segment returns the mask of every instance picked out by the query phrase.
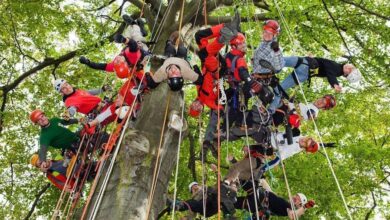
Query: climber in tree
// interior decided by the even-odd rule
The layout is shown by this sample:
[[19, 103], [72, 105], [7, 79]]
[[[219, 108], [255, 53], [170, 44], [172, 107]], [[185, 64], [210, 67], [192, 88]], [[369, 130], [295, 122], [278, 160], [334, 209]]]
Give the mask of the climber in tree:
[[[76, 88], [69, 84], [66, 80], [62, 79], [56, 79], [53, 83], [54, 89], [62, 95], [65, 106], [67, 108], [62, 116], [66, 120], [72, 119], [77, 112], [87, 115], [92, 113], [97, 114], [101, 111], [106, 111], [109, 107], [111, 103], [103, 103], [100, 97], [96, 96], [99, 94], [107, 90], [111, 89], [107, 84], [100, 89], [95, 89], [86, 91]], [[100, 122], [104, 122], [105, 125], [111, 122], [116, 118], [114, 114], [113, 117], [101, 117], [97, 118]], [[86, 130], [89, 133], [93, 133], [93, 131], [87, 127]]]
[[[167, 80], [169, 86], [172, 91], [180, 91], [184, 84], [184, 79], [189, 80], [198, 85], [202, 83], [202, 76], [192, 70], [190, 64], [185, 60], [187, 51], [183, 46], [176, 51], [172, 42], [178, 41], [179, 35], [177, 32], [171, 33], [170, 40], [166, 41], [165, 54], [168, 58], [164, 62], [160, 68], [153, 74], [147, 74], [146, 76], [148, 85], [151, 89], [157, 87], [160, 82]], [[181, 43], [178, 44], [181, 45]]]
[[149, 50], [146, 45], [146, 38], [145, 38], [148, 34], [145, 28], [145, 22], [144, 18], [138, 18], [134, 19], [131, 15], [124, 14], [126, 15], [121, 16], [127, 25], [125, 29], [122, 34], [126, 38], [135, 40], [141, 47], [143, 50], [147, 51]]
[[[67, 166], [64, 166], [64, 161], [62, 158], [58, 158], [55, 160], [48, 160], [46, 161], [47, 165], [44, 167], [42, 166], [42, 162], [39, 158], [39, 154], [33, 154], [30, 160], [30, 164], [35, 167], [40, 169], [43, 173], [45, 173], [50, 182], [59, 189], [62, 190], [64, 189], [67, 179], [66, 175], [67, 171]], [[65, 191], [70, 192], [73, 187], [75, 182], [73, 178], [72, 179], [68, 181], [68, 186], [65, 190]]]
[[[274, 20], [268, 20], [264, 22], [263, 28], [262, 41], [258, 47], [255, 51], [253, 59], [253, 72], [252, 76], [261, 82], [265, 83], [266, 81], [270, 81], [270, 85], [273, 89], [274, 93], [274, 97], [271, 103], [267, 109], [271, 115], [275, 113], [276, 108], [277, 108], [282, 96], [282, 91], [280, 91], [279, 84], [277, 78], [275, 78], [274, 74], [279, 73], [282, 69], [284, 65], [284, 61], [282, 51], [279, 46], [277, 39], [280, 31], [280, 27], [278, 22]], [[268, 62], [272, 67], [271, 69], [264, 66], [261, 63], [265, 61]], [[261, 100], [267, 104], [271, 100]]]
[[146, 79], [143, 70], [132, 72], [131, 69], [126, 61], [123, 57], [119, 56], [114, 60], [114, 70], [118, 78], [127, 79], [123, 85], [119, 89], [117, 97], [111, 105], [104, 109], [95, 119], [91, 121], [86, 124], [87, 128], [92, 128], [99, 124], [106, 124], [113, 121], [117, 116], [120, 120], [124, 118], [135, 102], [134, 106], [131, 113], [129, 113], [131, 118], [135, 120], [136, 113], [140, 108], [140, 104], [142, 100], [142, 95], [145, 90], [147, 86]]
[[[198, 96], [190, 107], [190, 116], [197, 117], [203, 109], [203, 105], [207, 106], [211, 109], [210, 114], [210, 119], [205, 134], [203, 145], [203, 155], [204, 160], [208, 149], [212, 150], [213, 155], [217, 157], [217, 152], [212, 143], [214, 138], [214, 133], [216, 129], [218, 118], [218, 110], [223, 116], [223, 107], [218, 99], [218, 90], [222, 97], [226, 96], [225, 91], [218, 81], [223, 76], [226, 71], [226, 63], [223, 57], [219, 54], [220, 50], [234, 38], [240, 29], [240, 15], [236, 12], [234, 19], [229, 23], [217, 25], [206, 29], [200, 30], [195, 33], [195, 39], [199, 48], [198, 55], [201, 61], [201, 74], [203, 78], [203, 82], [201, 85], [197, 86]], [[220, 90], [217, 89], [219, 85]]]
[[284, 57], [286, 67], [293, 67], [294, 71], [281, 83], [282, 88], [286, 90], [293, 87], [298, 84], [298, 82], [302, 83], [309, 79], [309, 86], [311, 77], [326, 77], [328, 81], [332, 88], [334, 88], [336, 92], [341, 92], [342, 88], [339, 84], [337, 77], [343, 76], [347, 78], [350, 83], [354, 83], [360, 81], [362, 77], [360, 72], [354, 65], [350, 64], [344, 64], [333, 61], [328, 59], [316, 57], [302, 57], [293, 56], [289, 57]]
[[49, 147], [52, 147], [58, 149], [74, 151], [78, 148], [79, 136], [63, 126], [78, 123], [78, 120], [74, 119], [67, 120], [63, 120], [55, 117], [50, 119], [47, 118], [42, 110], [36, 109], [30, 113], [30, 120], [41, 127], [40, 139], [39, 140], [40, 145], [39, 154], [39, 160], [41, 161], [40, 168], [43, 169], [48, 168], [49, 164], [47, 160], [47, 152]]
[[[167, 203], [171, 210], [175, 205], [175, 210], [180, 211], [190, 211], [189, 215], [187, 215], [187, 219], [192, 219], [196, 217], [196, 214], [199, 214], [203, 216], [203, 210], [205, 207], [205, 216], [210, 217], [218, 213], [218, 195], [217, 186], [211, 187], [204, 187], [200, 186], [197, 182], [193, 182], [189, 184], [189, 190], [192, 195], [192, 199], [184, 201], [177, 200], [174, 205], [170, 199]], [[221, 207], [224, 214], [224, 219], [235, 219], [233, 216], [235, 212], [234, 205], [234, 200], [236, 193], [231, 190], [232, 189], [221, 184]], [[205, 205], [204, 207], [203, 194], [205, 194]], [[202, 191], [205, 190], [205, 192]]]
[[303, 151], [310, 153], [315, 153], [319, 150], [319, 145], [313, 138], [309, 137], [301, 136], [297, 136], [293, 137], [293, 144], [288, 145], [286, 137], [282, 132], [277, 134], [272, 134], [271, 143], [273, 151], [277, 151], [278, 153], [276, 157], [268, 162], [268, 163], [263, 165], [260, 173], [262, 173], [270, 169], [271, 169], [279, 164], [281, 160], [284, 160], [297, 154]]
[[314, 200], [308, 200], [306, 196], [302, 193], [298, 193], [291, 198], [294, 204], [294, 210], [291, 206], [290, 202], [283, 198], [278, 196], [274, 193], [272, 191], [268, 184], [260, 184], [265, 188], [256, 187], [256, 191], [257, 205], [258, 210], [256, 210], [255, 196], [253, 192], [253, 188], [251, 183], [247, 183], [243, 188], [246, 192], [246, 195], [241, 197], [237, 197], [237, 201], [235, 204], [235, 209], [245, 209], [249, 211], [253, 214], [251, 219], [257, 219], [257, 215], [262, 219], [269, 219], [271, 215], [274, 216], [286, 216], [290, 219], [294, 219], [298, 218], [304, 214], [307, 209], [312, 208], [315, 204]]
[[[87, 58], [82, 55], [79, 59], [80, 63], [84, 64], [94, 69], [107, 71], [108, 72], [114, 72], [114, 67], [116, 60], [119, 56], [127, 62], [128, 66], [132, 70], [128, 73], [139, 71], [143, 69], [144, 62], [143, 64], [144, 58], [150, 53], [145, 49], [141, 45], [140, 43], [139, 45], [140, 39], [144, 39], [143, 35], [141, 31], [135, 32], [135, 31], [131, 33], [131, 38], [124, 37], [122, 34], [116, 34], [114, 37], [114, 41], [117, 43], [121, 43], [126, 45], [122, 50], [120, 54], [112, 61], [108, 63], [96, 63], [91, 61]], [[135, 23], [142, 22], [138, 18], [136, 21], [132, 20], [130, 16], [124, 15], [124, 19], [129, 25], [136, 26]], [[126, 76], [122, 76], [123, 79]], [[135, 70], [132, 69], [135, 68]]]

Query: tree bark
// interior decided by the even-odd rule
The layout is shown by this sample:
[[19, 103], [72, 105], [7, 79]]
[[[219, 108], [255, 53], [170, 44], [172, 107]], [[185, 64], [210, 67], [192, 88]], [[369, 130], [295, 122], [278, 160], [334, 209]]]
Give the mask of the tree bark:
[[[145, 98], [141, 112], [137, 119], [136, 130], [127, 130], [118, 155], [102, 201], [97, 213], [96, 219], [146, 219], [149, 195], [150, 194], [162, 127], [164, 119], [165, 108], [167, 103], [167, 98], [170, 92], [169, 112], [168, 112], [160, 155], [161, 167], [157, 180], [157, 184], [152, 203], [149, 219], [156, 219], [158, 214], [165, 207], [165, 193], [167, 189], [170, 177], [175, 166], [176, 160], [177, 146], [180, 133], [167, 127], [169, 119], [169, 114], [173, 109], [178, 111], [183, 101], [181, 92], [171, 92], [166, 83], [163, 83]], [[104, 170], [96, 191], [88, 210], [89, 216], [104, 178], [106, 170]]]

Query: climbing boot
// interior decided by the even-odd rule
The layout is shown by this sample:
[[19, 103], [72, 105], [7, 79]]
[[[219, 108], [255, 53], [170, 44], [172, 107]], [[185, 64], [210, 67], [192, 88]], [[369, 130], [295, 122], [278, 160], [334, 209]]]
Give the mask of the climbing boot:
[[176, 49], [173, 43], [169, 40], [166, 43], [166, 45], [164, 51], [164, 56], [169, 57], [167, 58], [171, 57], [175, 57], [176, 55]]
[[222, 29], [220, 31], [221, 37], [217, 40], [221, 43], [228, 44], [230, 40], [234, 38], [240, 30], [240, 16], [238, 12], [236, 12], [235, 15], [234, 19], [229, 23], [226, 23]]
[[223, 208], [225, 214], [233, 215], [235, 213], [235, 209], [234, 204], [235, 203], [237, 199], [236, 200], [237, 195], [236, 190], [238, 189], [235, 189], [224, 182], [222, 182], [220, 192], [221, 190], [221, 201]]
[[138, 18], [136, 21], [136, 22], [140, 28], [140, 30], [142, 34], [143, 37], [146, 37], [148, 34], [145, 28], [145, 23], [144, 18]]
[[188, 58], [187, 57], [187, 52], [188, 52], [187, 48], [183, 45], [182, 44], [178, 46], [180, 47], [178, 47], [176, 57], [184, 59]]
[[125, 21], [127, 25], [131, 25], [136, 24], [133, 18], [130, 16], [126, 14], [125, 13], [122, 17], [124, 21]]

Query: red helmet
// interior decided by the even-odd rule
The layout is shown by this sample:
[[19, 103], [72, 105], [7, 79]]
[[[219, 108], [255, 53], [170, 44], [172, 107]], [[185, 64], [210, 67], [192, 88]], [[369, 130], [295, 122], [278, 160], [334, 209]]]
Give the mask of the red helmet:
[[300, 119], [299, 115], [295, 114], [291, 114], [289, 117], [289, 124], [294, 128], [299, 128], [300, 124]]
[[41, 110], [37, 109], [33, 111], [30, 114], [30, 120], [34, 123], [36, 124], [38, 121], [41, 115], [44, 115], [44, 112]]
[[268, 31], [274, 34], [279, 34], [280, 30], [280, 28], [279, 23], [275, 20], [268, 20], [264, 22], [263, 30], [264, 30]]
[[211, 72], [215, 72], [218, 68], [219, 67], [219, 63], [218, 59], [214, 56], [208, 56], [205, 60], [204, 65], [207, 70]]
[[235, 37], [231, 40], [230, 41], [230, 45], [236, 45], [240, 44], [245, 43], [246, 39], [245, 37], [242, 33], [238, 32], [237, 36]]
[[328, 109], [334, 108], [336, 105], [336, 98], [332, 95], [326, 95], [322, 97], [324, 98], [322, 99], [325, 99], [325, 102], [326, 104], [324, 108], [327, 110]]
[[195, 102], [194, 100], [190, 106], [189, 113], [189, 115], [192, 117], [196, 118], [200, 115], [203, 110], [203, 105], [199, 100], [195, 100]]
[[311, 140], [311, 142], [309, 146], [307, 146], [306, 151], [307, 152], [309, 152], [314, 153], [318, 151], [319, 147], [318, 143], [313, 139], [311, 138], [308, 140]]
[[116, 56], [114, 60], [114, 69], [116, 73], [117, 77], [122, 79], [124, 78], [128, 78], [130, 74], [130, 70], [128, 65], [126, 61], [124, 56], [118, 55], [120, 56]]

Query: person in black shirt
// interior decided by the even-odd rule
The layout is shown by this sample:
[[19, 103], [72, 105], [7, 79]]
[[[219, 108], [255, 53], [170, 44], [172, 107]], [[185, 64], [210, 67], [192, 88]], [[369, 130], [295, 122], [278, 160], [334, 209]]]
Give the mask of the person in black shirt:
[[[243, 188], [247, 193], [247, 195], [242, 197], [237, 197], [237, 201], [235, 204], [235, 209], [245, 209], [251, 212], [253, 219], [257, 219], [255, 214], [258, 214], [260, 218], [265, 215], [283, 216], [287, 216], [291, 219], [294, 219], [294, 212], [289, 201], [283, 198], [278, 196], [272, 192], [267, 182], [263, 178], [261, 184], [263, 188], [256, 188], [257, 195], [257, 199], [258, 211], [256, 212], [255, 198], [252, 188], [251, 182], [246, 183]], [[300, 217], [304, 214], [306, 209], [311, 208], [315, 205], [314, 199], [308, 201], [306, 196], [302, 193], [298, 193], [292, 197], [294, 203], [295, 213], [296, 217]]]
[[302, 83], [308, 80], [312, 77], [326, 77], [329, 83], [337, 92], [341, 92], [342, 88], [339, 84], [337, 77], [342, 76], [346, 77], [350, 83], [358, 82], [362, 77], [360, 72], [354, 65], [350, 64], [341, 64], [334, 61], [323, 58], [302, 57], [292, 56], [290, 57], [284, 57], [285, 61], [285, 67], [293, 67], [296, 73], [295, 75], [293, 71], [281, 84], [282, 88], [286, 91], [288, 89], [293, 87], [298, 84], [298, 80], [301, 84]]

